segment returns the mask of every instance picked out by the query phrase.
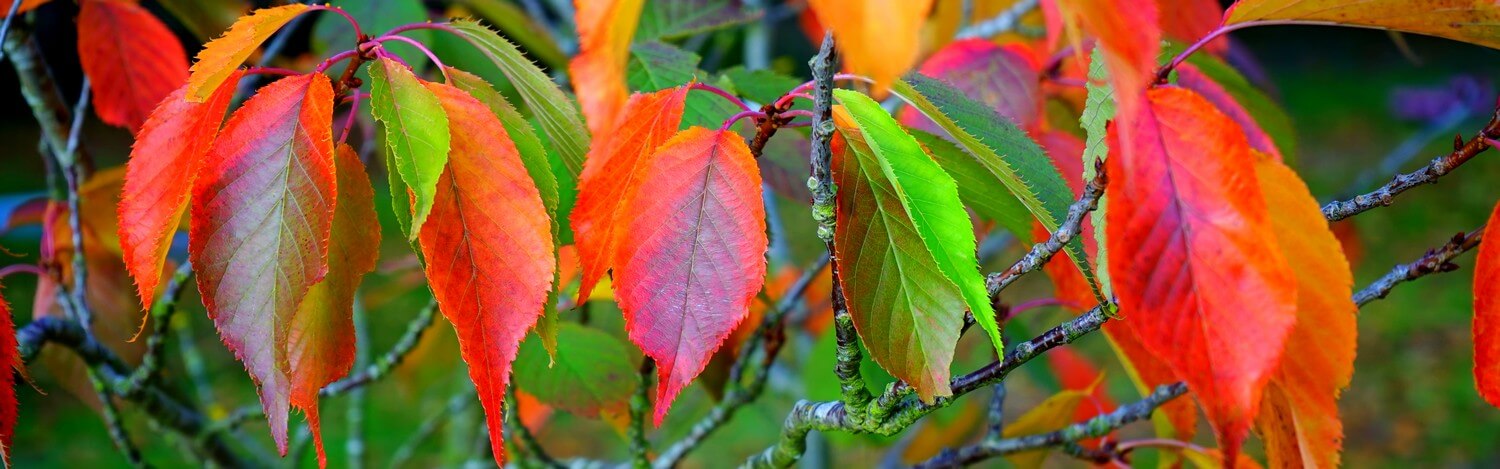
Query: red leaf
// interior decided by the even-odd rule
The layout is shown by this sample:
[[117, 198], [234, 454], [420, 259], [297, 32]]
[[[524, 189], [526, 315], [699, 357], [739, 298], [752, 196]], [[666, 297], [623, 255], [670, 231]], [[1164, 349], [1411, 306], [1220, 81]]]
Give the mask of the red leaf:
[[289, 392], [286, 349], [292, 319], [310, 286], [320, 281], [327, 271], [326, 255], [336, 196], [331, 125], [333, 97], [330, 81], [322, 73], [283, 78], [263, 88], [232, 115], [208, 154], [207, 163], [194, 185], [189, 254], [197, 272], [198, 286], [208, 311], [227, 347], [245, 366], [258, 385], [261, 401], [280, 453], [285, 455]]
[[1474, 305], [1475, 313], [1472, 329], [1474, 348], [1474, 371], [1477, 388], [1481, 396], [1493, 406], [1500, 407], [1500, 205], [1497, 205], [1486, 226], [1477, 256], [1474, 279]]
[[[1000, 114], [1023, 128], [1029, 128], [1035, 124], [1041, 105], [1038, 72], [1022, 54], [982, 39], [968, 39], [950, 43], [927, 59], [919, 69], [920, 73], [952, 84], [967, 95], [992, 107]], [[904, 125], [940, 135], [942, 131], [916, 109], [908, 106], [901, 111], [901, 120]]]
[[1355, 314], [1358, 308], [1353, 301], [1353, 280], [1348, 263], [1316, 200], [1296, 172], [1266, 155], [1255, 155], [1257, 177], [1271, 215], [1272, 226], [1284, 258], [1297, 260], [1291, 265], [1297, 280], [1297, 320], [1288, 337], [1283, 361], [1267, 387], [1257, 424], [1271, 467], [1338, 467], [1343, 431], [1338, 412], [1338, 397], [1353, 376], [1357, 329]]
[[80, 62], [94, 89], [94, 106], [100, 119], [108, 124], [128, 128], [133, 132], [141, 126], [158, 103], [189, 78], [187, 56], [176, 36], [159, 20], [148, 11], [134, 2], [118, 0], [86, 0], [81, 2], [78, 20], [78, 42]]
[[[1160, 12], [1161, 28], [1167, 37], [1186, 43], [1193, 43], [1206, 36], [1214, 30], [1222, 23], [1223, 11], [1219, 0], [1176, 0], [1165, 2]], [[1209, 42], [1203, 49], [1216, 55], [1222, 55], [1228, 51], [1228, 38], [1220, 37]]]
[[158, 286], [172, 238], [187, 207], [194, 181], [217, 134], [236, 86], [238, 73], [219, 87], [206, 102], [195, 103], [185, 100], [186, 84], [164, 99], [147, 120], [138, 134], [127, 165], [122, 197], [118, 206], [119, 236], [125, 264], [135, 281], [141, 304], [149, 309]]
[[310, 288], [292, 320], [286, 346], [289, 365], [287, 372], [291, 388], [290, 403], [306, 413], [321, 467], [326, 467], [326, 459], [320, 429], [318, 394], [323, 387], [345, 376], [354, 365], [356, 344], [352, 316], [354, 296], [363, 276], [375, 269], [380, 239], [379, 225], [374, 208], [374, 194], [361, 162], [349, 146], [340, 144], [335, 153], [337, 198], [331, 228], [327, 259], [328, 271], [323, 280]]
[[[16, 13], [19, 14], [27, 12], [49, 2], [51, 0], [22, 0], [21, 4], [18, 8]], [[14, 3], [14, 0], [0, 0], [0, 18], [6, 17]]]
[[18, 415], [18, 405], [15, 389], [15, 374], [12, 369], [19, 370], [21, 365], [13, 320], [10, 309], [2, 296], [0, 296], [0, 458], [8, 468], [10, 463], [10, 456]]
[[1138, 114], [1122, 114], [1122, 125], [1133, 131], [1134, 139], [1118, 139], [1111, 128], [1112, 147], [1125, 150], [1108, 158], [1112, 175], [1108, 198], [1132, 203], [1110, 203], [1107, 226], [1111, 271], [1125, 324], [1148, 350], [1186, 381], [1206, 411], [1227, 457], [1234, 458], [1258, 409], [1263, 388], [1279, 362], [1296, 310], [1295, 278], [1277, 247], [1260, 188], [1254, 183], [1251, 151], [1238, 127], [1203, 98], [1183, 88], [1166, 87], [1150, 90]]
[[1220, 85], [1204, 74], [1195, 65], [1183, 63], [1177, 67], [1178, 79], [1178, 86], [1192, 90], [1215, 105], [1217, 109], [1235, 121], [1244, 132], [1251, 147], [1255, 150], [1272, 156], [1278, 161], [1282, 161], [1282, 156], [1275, 143], [1243, 106]]
[[[538, 192], [520, 158], [518, 151], [496, 116], [486, 105], [459, 89], [446, 84], [424, 83], [438, 98], [450, 119], [452, 148], [448, 164], [439, 181], [431, 216], [417, 239], [427, 261], [426, 274], [442, 313], [456, 327], [461, 354], [467, 364], [490, 428], [502, 428], [504, 395], [518, 348], [527, 331], [541, 317], [556, 265], [550, 223]], [[491, 431], [490, 437], [496, 461], [505, 461], [503, 432]]]
[[620, 249], [615, 257], [617, 298], [624, 314], [630, 339], [656, 362], [659, 377], [654, 421], [659, 426], [676, 396], [704, 369], [713, 353], [746, 316], [751, 302], [763, 286], [766, 269], [765, 251], [768, 245], [759, 171], [755, 160], [740, 135], [729, 131], [713, 131], [696, 127], [683, 131], [663, 145], [641, 165], [641, 176], [628, 188], [622, 220], [628, 223], [620, 237]]
[[588, 298], [594, 286], [613, 265], [619, 233], [624, 231], [625, 224], [616, 220], [628, 188], [649, 155], [678, 130], [689, 88], [684, 86], [650, 93], [633, 95], [622, 111], [617, 126], [608, 138], [597, 139], [590, 149], [580, 177], [578, 200], [570, 219], [574, 231], [583, 273], [578, 298]]
[[[1126, 2], [1115, 0], [1055, 0], [1069, 26], [1081, 28], [1087, 35], [1096, 39], [1103, 51], [1120, 109], [1121, 115], [1130, 114], [1140, 100], [1139, 96], [1153, 80], [1161, 36], [1158, 24], [1156, 0], [1138, 0]], [[1135, 140], [1126, 132], [1126, 140]]]

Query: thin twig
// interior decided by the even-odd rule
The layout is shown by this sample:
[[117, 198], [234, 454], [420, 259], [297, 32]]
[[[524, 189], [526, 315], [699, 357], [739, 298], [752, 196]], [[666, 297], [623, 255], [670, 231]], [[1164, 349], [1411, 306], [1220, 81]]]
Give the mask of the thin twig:
[[1097, 209], [1099, 200], [1103, 195], [1108, 184], [1107, 171], [1097, 170], [1095, 176], [1087, 185], [1082, 196], [1070, 206], [1065, 219], [1047, 240], [1035, 244], [1029, 252], [1005, 271], [989, 275], [985, 281], [989, 295], [993, 299], [1009, 285], [1024, 275], [1041, 267], [1060, 251], [1082, 231], [1082, 224], [1089, 213]]
[[519, 410], [516, 386], [513, 384], [507, 387], [507, 394], [506, 405], [510, 411], [508, 413], [513, 425], [513, 436], [521, 442], [530, 458], [549, 468], [560, 468], [565, 467], [550, 455], [542, 445], [540, 441], [525, 424], [524, 419]]
[[1448, 272], [1458, 269], [1457, 265], [1450, 262], [1458, 256], [1476, 247], [1480, 244], [1483, 231], [1483, 227], [1473, 231], [1454, 235], [1445, 245], [1428, 251], [1425, 255], [1413, 262], [1399, 265], [1367, 287], [1355, 293], [1353, 299], [1358, 306], [1363, 306], [1375, 300], [1385, 298], [1396, 285], [1435, 273]]
[[1010, 454], [1033, 449], [1056, 446], [1066, 443], [1103, 436], [1127, 424], [1147, 418], [1158, 407], [1186, 393], [1188, 388], [1185, 383], [1178, 382], [1170, 385], [1159, 386], [1142, 400], [1121, 407], [1112, 412], [1070, 425], [1058, 431], [985, 442], [956, 449], [949, 449], [923, 463], [916, 465], [916, 469], [932, 469], [961, 467], [996, 456]]
[[191, 264], [184, 262], [170, 279], [163, 294], [153, 306], [150, 313], [153, 329], [147, 340], [147, 349], [143, 356], [140, 366], [136, 367], [120, 385], [113, 390], [117, 395], [128, 396], [137, 393], [153, 380], [160, 369], [170, 324], [177, 309], [181, 296], [189, 288], [184, 288], [193, 272]]
[[[347, 465], [352, 469], [364, 468], [366, 455], [365, 442], [365, 410], [367, 406], [366, 388], [360, 386], [349, 393], [346, 421], [348, 428], [348, 435], [345, 441], [345, 449], [348, 460]], [[354, 369], [366, 368], [370, 361], [370, 342], [368, 314], [361, 296], [356, 294], [353, 299], [351, 320], [354, 327], [355, 343], [360, 345], [355, 348]]]
[[472, 389], [465, 389], [449, 398], [442, 410], [431, 415], [421, 423], [415, 432], [395, 451], [390, 463], [390, 467], [404, 467], [406, 462], [414, 455], [417, 448], [446, 424], [451, 421], [452, 417], [465, 411], [477, 401]]
[[431, 302], [412, 319], [403, 335], [392, 348], [370, 365], [350, 376], [324, 387], [320, 392], [320, 396], [325, 397], [335, 396], [378, 380], [387, 374], [403, 361], [406, 356], [417, 345], [424, 333], [433, 322], [437, 309], [437, 302]]
[[1375, 208], [1392, 204], [1396, 196], [1410, 189], [1425, 184], [1438, 182], [1437, 180], [1492, 146], [1493, 139], [1500, 136], [1500, 107], [1498, 107], [1489, 121], [1478, 134], [1448, 154], [1436, 158], [1425, 166], [1413, 172], [1398, 174], [1388, 183], [1373, 191], [1347, 200], [1331, 202], [1322, 208], [1325, 218], [1331, 222], [1341, 220]]

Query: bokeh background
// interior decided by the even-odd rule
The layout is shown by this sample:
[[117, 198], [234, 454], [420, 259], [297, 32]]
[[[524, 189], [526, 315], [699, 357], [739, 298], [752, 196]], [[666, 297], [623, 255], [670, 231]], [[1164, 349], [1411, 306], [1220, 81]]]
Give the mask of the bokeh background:
[[[1297, 147], [1292, 163], [1322, 201], [1372, 189], [1398, 169], [1409, 170], [1450, 149], [1454, 133], [1470, 135], [1493, 113], [1500, 52], [1438, 39], [1348, 28], [1268, 27], [1234, 33], [1236, 65], [1282, 105], [1295, 127]], [[1458, 260], [1462, 268], [1405, 285], [1360, 312], [1357, 372], [1341, 403], [1346, 435], [1345, 464], [1351, 467], [1500, 467], [1500, 410], [1487, 406], [1474, 391], [1470, 339], [1472, 254]], [[405, 363], [361, 398], [342, 397], [324, 400], [324, 429], [333, 466], [347, 466], [352, 451], [374, 466], [428, 467], [488, 463], [478, 406], [473, 403], [451, 329], [440, 319]], [[1435, 185], [1412, 190], [1391, 207], [1370, 212], [1337, 227], [1354, 262], [1357, 288], [1455, 235], [1481, 226], [1500, 194], [1500, 156], [1489, 151]], [[91, 401], [72, 390], [83, 384], [72, 357], [54, 350], [32, 369], [36, 389], [20, 384], [21, 417], [13, 455], [17, 467], [122, 467]], [[831, 373], [831, 332], [812, 327], [793, 334], [763, 399], [741, 411], [685, 463], [690, 467], [724, 467], [772, 443], [785, 412], [797, 398], [830, 399], [838, 395]], [[176, 315], [163, 384], [174, 394], [220, 420], [254, 407], [257, 401], [247, 376], [218, 340], [193, 291], [187, 294], [185, 313]], [[828, 435], [815, 437], [805, 467], [861, 467], [926, 458], [939, 448], [971, 441], [983, 425], [987, 393], [976, 393], [897, 438]], [[388, 233], [380, 270], [367, 278], [362, 299], [369, 312], [360, 326], [362, 349], [378, 355], [389, 348], [427, 298], [419, 276], [391, 228], [388, 205], [379, 203]], [[46, 189], [37, 127], [8, 64], [0, 69], [0, 207], [6, 214]], [[624, 458], [624, 437], [609, 418], [591, 420], [522, 403], [522, 416], [556, 457]], [[73, 101], [80, 84], [73, 2], [56, 0], [32, 13], [29, 27], [67, 101]], [[237, 0], [146, 1], [142, 2], [173, 26], [192, 56], [201, 43], [252, 2]], [[770, 69], [804, 80], [812, 47], [796, 20], [797, 3], [767, 2]], [[1059, 389], [1058, 364], [1038, 361], [1009, 379], [1008, 415], [1018, 415]], [[675, 41], [705, 58], [702, 67], [711, 73], [745, 63], [745, 34], [734, 28]], [[1102, 336], [1096, 334], [1069, 348], [1072, 355], [1105, 371], [1106, 386], [1117, 403], [1137, 398]], [[166, 466], [189, 464], [167, 432], [153, 429], [136, 409], [124, 404], [121, 409], [148, 461]], [[806, 265], [818, 250], [804, 202], [776, 198], [794, 265]], [[122, 164], [129, 151], [130, 134], [87, 118], [81, 143], [102, 170]], [[368, 3], [377, 10], [419, 4], [435, 18], [456, 12], [523, 11], [529, 1], [342, 0], [334, 4]], [[676, 440], [714, 401], [703, 385], [695, 385], [680, 399], [664, 425], [650, 436], [659, 446]], [[289, 66], [307, 68], [322, 57], [312, 50], [334, 16], [321, 15], [299, 24], [285, 52]], [[139, 320], [127, 278], [120, 292], [99, 291], [115, 339], [130, 337]], [[0, 256], [0, 264], [35, 262], [42, 233], [38, 225], [6, 227], [0, 246], [18, 257]], [[33, 316], [34, 276], [8, 276], [4, 294], [21, 326]], [[1023, 315], [1007, 326], [1010, 337], [1027, 337], [1069, 317], [1063, 310], [1045, 309]], [[263, 453], [272, 447], [262, 420], [252, 419], [228, 430], [238, 446]], [[623, 337], [620, 315], [608, 302], [595, 302], [586, 312], [589, 325]], [[957, 370], [967, 370], [988, 361], [987, 346], [970, 334], [961, 345]], [[1031, 276], [1017, 290], [1016, 301], [1051, 296], [1045, 277]], [[1019, 256], [1020, 247], [996, 242], [987, 269], [1000, 268]], [[795, 134], [771, 145], [778, 162], [801, 159]], [[317, 463], [304, 443], [284, 463], [306, 467]], [[366, 428], [358, 448], [344, 445], [352, 421]], [[461, 68], [489, 68], [457, 53], [443, 59]], [[794, 183], [806, 178], [804, 166], [782, 164]], [[183, 3], [196, 5], [199, 15], [176, 15]], [[1146, 436], [1149, 424], [1128, 428], [1126, 435]], [[1049, 465], [1080, 465], [1067, 457], [1052, 457]], [[511, 10], [482, 10], [489, 2], [509, 5]], [[1212, 445], [1205, 426], [1197, 442]]]

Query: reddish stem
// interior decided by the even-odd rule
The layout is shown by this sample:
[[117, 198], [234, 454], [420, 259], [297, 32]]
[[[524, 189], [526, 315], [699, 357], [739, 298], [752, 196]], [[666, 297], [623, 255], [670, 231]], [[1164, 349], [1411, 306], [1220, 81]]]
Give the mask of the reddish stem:
[[725, 121], [720, 130], [729, 130], [738, 121], [744, 118], [750, 118], [758, 120], [767, 118], [766, 114], [762, 112], [753, 110], [745, 110], [734, 115]]
[[1228, 25], [1221, 25], [1185, 49], [1159, 70], [1156, 75], [1156, 83], [1165, 83], [1171, 72], [1194, 53], [1204, 47], [1210, 42], [1230, 32], [1249, 27], [1256, 26], [1279, 25], [1316, 24], [1316, 22], [1285, 20], [1277, 20], [1273, 21], [1253, 21]]
[[366, 37], [363, 33], [361, 27], [356, 19], [340, 8], [326, 5], [315, 5], [308, 8], [305, 12], [322, 11], [329, 11], [344, 17], [351, 25], [358, 41], [363, 41]]
[[392, 35], [385, 35], [373, 39], [374, 42], [381, 43], [393, 40], [406, 43], [416, 48], [430, 59], [443, 75], [446, 81], [451, 81], [446, 67], [440, 59], [428, 48], [420, 42], [413, 39], [402, 36]]
[[752, 109], [749, 105], [742, 100], [727, 91], [717, 87], [700, 82], [693, 82], [690, 88], [693, 90], [698, 90], [707, 91], [725, 98], [745, 111], [751, 111]]
[[351, 103], [341, 134], [338, 141], [341, 145], [345, 143], [354, 124], [359, 107], [360, 102], [364, 93], [355, 92], [351, 94], [349, 98]]
[[40, 277], [47, 277], [48, 273], [39, 266], [31, 264], [15, 264], [2, 267], [0, 267], [0, 279], [16, 273], [30, 273]]
[[289, 76], [294, 76], [302, 74], [294, 70], [284, 68], [252, 66], [246, 68], [245, 73], [250, 74], [272, 75]]
[[356, 49], [352, 49], [341, 52], [330, 57], [317, 66], [314, 71], [316, 73], [321, 73], [325, 71], [333, 65], [341, 61], [357, 56], [360, 52]]

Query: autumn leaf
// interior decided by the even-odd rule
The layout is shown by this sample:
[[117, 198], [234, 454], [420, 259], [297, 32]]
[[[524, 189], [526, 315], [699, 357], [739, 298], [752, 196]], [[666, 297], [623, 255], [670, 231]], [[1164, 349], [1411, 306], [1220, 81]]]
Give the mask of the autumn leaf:
[[952, 395], [949, 385], [950, 366], [963, 323], [961, 312], [968, 307], [961, 289], [944, 274], [933, 254], [928, 251], [910, 212], [905, 208], [894, 185], [852, 118], [842, 107], [835, 107], [835, 122], [841, 130], [835, 135], [833, 175], [837, 188], [835, 245], [841, 288], [847, 299], [849, 311], [859, 334], [875, 362], [896, 377], [912, 385], [922, 400], [929, 402], [940, 396]]
[[957, 286], [976, 321], [987, 333], [995, 350], [1003, 357], [1004, 345], [1000, 335], [999, 322], [991, 305], [983, 276], [979, 274], [974, 230], [960, 200], [957, 184], [879, 104], [864, 94], [849, 90], [835, 90], [834, 97], [843, 106], [835, 122], [846, 139], [863, 138], [864, 147], [870, 150], [882, 174], [890, 183], [904, 212], [910, 214], [922, 244], [945, 277]]
[[[1003, 432], [1004, 437], [1011, 438], [1054, 431], [1061, 429], [1072, 423], [1072, 419], [1079, 407], [1090, 399], [1103, 378], [1102, 373], [1095, 378], [1093, 383], [1082, 389], [1066, 389], [1051, 396], [1025, 413], [1015, 421], [1005, 426]], [[1034, 450], [1012, 454], [1006, 457], [1017, 468], [1040, 468], [1050, 452], [1046, 450]]]
[[371, 79], [371, 111], [373, 116], [383, 124], [387, 149], [405, 188], [410, 191], [410, 199], [400, 191], [393, 192], [394, 210], [411, 212], [410, 226], [405, 226], [408, 239], [416, 239], [431, 212], [439, 178], [449, 157], [450, 145], [450, 121], [435, 95], [403, 64], [390, 58], [378, 58], [369, 68]]
[[1255, 155], [1255, 168], [1260, 187], [1269, 209], [1271, 224], [1283, 257], [1297, 260], [1290, 265], [1296, 277], [1297, 320], [1288, 337], [1283, 359], [1266, 390], [1257, 424], [1271, 467], [1338, 467], [1343, 433], [1338, 411], [1338, 397], [1349, 383], [1354, 371], [1357, 328], [1355, 317], [1358, 308], [1353, 301], [1353, 278], [1339, 242], [1331, 230], [1311, 192], [1294, 171], [1267, 155]]
[[1260, 188], [1252, 183], [1252, 154], [1239, 127], [1202, 97], [1182, 88], [1164, 87], [1149, 91], [1139, 113], [1122, 112], [1120, 126], [1131, 128], [1134, 139], [1117, 138], [1122, 131], [1111, 128], [1111, 158], [1110, 210], [1107, 225], [1111, 273], [1124, 322], [1143, 346], [1185, 380], [1205, 410], [1228, 457], [1234, 457], [1257, 411], [1265, 384], [1275, 370], [1296, 315], [1296, 280], [1277, 246]]
[[576, 2], [575, 22], [578, 32], [580, 53], [570, 63], [568, 67], [574, 90], [587, 121], [590, 132], [598, 138], [603, 132], [615, 126], [617, 117], [626, 104], [628, 93], [625, 81], [626, 66], [630, 47], [645, 0], [593, 0]]
[[935, 0], [809, 0], [808, 5], [816, 15], [818, 22], [824, 27], [832, 30], [846, 71], [873, 79], [872, 96], [883, 98], [891, 84], [908, 71], [918, 60], [922, 28]]
[[[51, 1], [52, 0], [22, 0], [16, 12], [18, 14], [27, 12]], [[7, 16], [14, 4], [14, 0], [0, 0], [0, 18]]]
[[187, 99], [193, 102], [201, 102], [207, 99], [219, 85], [228, 79], [233, 71], [241, 64], [267, 39], [290, 20], [309, 8], [306, 4], [292, 3], [278, 7], [260, 9], [240, 18], [221, 36], [206, 44], [197, 55], [188, 80]]
[[[505, 391], [514, 359], [524, 335], [540, 317], [554, 276], [555, 260], [549, 220], [537, 190], [501, 122], [487, 106], [460, 89], [444, 84], [424, 83], [450, 118], [452, 151], [437, 186], [429, 225], [421, 231], [417, 241], [426, 260], [425, 273], [440, 309], [458, 333], [460, 350], [480, 398], [490, 428], [502, 428]], [[490, 441], [496, 461], [505, 461], [503, 432], [490, 432]]]
[[1476, 385], [1480, 395], [1493, 406], [1500, 407], [1500, 246], [1500, 204], [1492, 213], [1484, 231], [1476, 262], [1473, 287], [1474, 303], [1474, 315], [1472, 327], [1472, 334], [1474, 345], [1474, 372]]
[[[1219, 0], [1168, 0], [1159, 7], [1161, 28], [1165, 37], [1191, 44], [1207, 36], [1220, 26], [1224, 14]], [[1212, 40], [1203, 49], [1216, 55], [1228, 53], [1229, 45], [1227, 38], [1220, 37]]]
[[157, 104], [188, 78], [186, 54], [176, 36], [159, 20], [143, 7], [132, 1], [118, 0], [85, 0], [80, 2], [78, 21], [78, 50], [80, 62], [95, 92], [94, 107], [102, 122], [134, 131], [140, 128]]
[[1273, 140], [1248, 111], [1225, 88], [1214, 81], [1192, 64], [1185, 63], [1178, 66], [1176, 70], [1178, 77], [1177, 85], [1192, 90], [1215, 105], [1218, 110], [1233, 120], [1244, 132], [1251, 147], [1258, 152], [1273, 156], [1278, 162], [1283, 160], [1281, 153]]
[[154, 298], [172, 239], [186, 211], [195, 179], [218, 132], [238, 81], [237, 71], [203, 102], [195, 103], [185, 100], [187, 85], [183, 86], [163, 100], [141, 128], [127, 162], [122, 195], [118, 206], [119, 236], [125, 265], [135, 280], [141, 306], [148, 309]]
[[15, 375], [12, 370], [21, 368], [20, 358], [13, 320], [10, 308], [2, 296], [0, 296], [0, 461], [9, 468], [11, 450], [18, 417], [18, 404], [15, 388]]
[[678, 131], [689, 87], [677, 87], [652, 93], [633, 95], [622, 111], [622, 117], [608, 139], [599, 141], [591, 148], [580, 178], [578, 204], [570, 217], [583, 270], [579, 298], [587, 298], [595, 285], [613, 265], [619, 234], [624, 231], [622, 208], [627, 189], [643, 171], [644, 163], [655, 149]]
[[356, 342], [352, 317], [354, 298], [362, 277], [375, 269], [380, 238], [378, 221], [374, 210], [373, 191], [363, 166], [352, 148], [341, 143], [334, 154], [337, 192], [327, 254], [327, 276], [310, 287], [292, 319], [286, 347], [289, 366], [286, 370], [290, 384], [290, 403], [306, 413], [321, 468], [327, 465], [320, 426], [317, 394], [325, 386], [348, 374], [354, 363]]
[[[1124, 2], [1113, 0], [1056, 0], [1070, 29], [1076, 28], [1098, 41], [1108, 68], [1118, 103], [1124, 112], [1131, 113], [1140, 100], [1139, 96], [1153, 80], [1162, 33], [1158, 25], [1157, 4], [1155, 0]], [[1135, 140], [1127, 132], [1125, 140]]]
[[1500, 49], [1500, 5], [1490, 1], [1474, 0], [1240, 0], [1226, 11], [1224, 22], [1225, 27], [1239, 28], [1264, 23], [1330, 24], [1392, 30], [1436, 36]]
[[[1030, 128], [1036, 123], [1042, 103], [1039, 71], [1021, 54], [983, 39], [967, 39], [949, 43], [926, 60], [918, 70], [920, 74], [946, 81], [967, 96], [991, 107], [1001, 116], [1022, 128]], [[900, 112], [901, 122], [906, 126], [932, 133], [940, 133], [940, 129], [915, 108], [907, 107]]]
[[704, 369], [712, 355], [747, 315], [752, 301], [764, 283], [768, 242], [759, 171], [755, 160], [740, 134], [725, 130], [710, 131], [696, 126], [676, 135], [640, 164], [640, 173], [623, 193], [624, 204], [616, 219], [624, 224], [614, 258], [616, 295], [625, 318], [628, 337], [656, 362], [659, 377], [654, 419], [659, 426], [676, 396]]
[[326, 257], [336, 195], [331, 124], [333, 100], [331, 84], [324, 74], [309, 74], [280, 79], [263, 88], [232, 115], [207, 155], [207, 163], [194, 185], [189, 250], [197, 275], [199, 289], [208, 311], [229, 350], [244, 364], [260, 390], [260, 396], [279, 452], [285, 455], [290, 383], [286, 374], [288, 336], [295, 313], [312, 285], [322, 280], [328, 269]]

